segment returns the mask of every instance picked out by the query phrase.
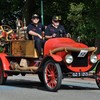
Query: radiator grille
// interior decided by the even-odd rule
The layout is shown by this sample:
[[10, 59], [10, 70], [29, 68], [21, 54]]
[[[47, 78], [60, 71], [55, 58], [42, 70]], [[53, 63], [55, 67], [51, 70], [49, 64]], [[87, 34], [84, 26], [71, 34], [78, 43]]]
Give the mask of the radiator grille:
[[88, 66], [88, 55], [87, 53], [85, 57], [78, 57], [79, 51], [78, 53], [76, 52], [72, 52], [73, 60], [72, 66], [75, 67], [84, 67]]

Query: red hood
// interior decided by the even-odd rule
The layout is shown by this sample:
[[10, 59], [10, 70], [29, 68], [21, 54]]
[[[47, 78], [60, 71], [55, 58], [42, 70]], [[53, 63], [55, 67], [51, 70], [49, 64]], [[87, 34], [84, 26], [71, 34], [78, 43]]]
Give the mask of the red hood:
[[50, 50], [52, 50], [56, 48], [63, 47], [67, 47], [80, 48], [88, 48], [88, 46], [82, 43], [75, 42], [75, 41], [69, 38], [51, 38], [53, 39], [49, 39], [45, 44], [44, 49], [44, 55], [45, 55], [49, 54]]

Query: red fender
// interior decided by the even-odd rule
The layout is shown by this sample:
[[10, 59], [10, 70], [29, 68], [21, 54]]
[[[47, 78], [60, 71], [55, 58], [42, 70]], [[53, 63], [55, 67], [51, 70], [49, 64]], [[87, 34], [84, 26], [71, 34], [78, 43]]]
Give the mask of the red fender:
[[50, 53], [50, 56], [57, 62], [61, 62], [62, 60], [62, 58], [58, 55]]
[[10, 64], [7, 58], [6, 59], [7, 54], [3, 53], [0, 53], [0, 58], [2, 62], [3, 68], [3, 70], [10, 70]]

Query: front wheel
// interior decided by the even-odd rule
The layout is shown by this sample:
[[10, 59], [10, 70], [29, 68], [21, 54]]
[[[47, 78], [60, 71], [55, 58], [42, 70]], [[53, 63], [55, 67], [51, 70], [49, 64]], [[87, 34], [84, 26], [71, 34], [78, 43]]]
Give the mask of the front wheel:
[[50, 60], [45, 63], [43, 72], [44, 82], [45, 85], [48, 90], [54, 92], [58, 90], [60, 88], [62, 80], [62, 74], [61, 69], [59, 64], [54, 62], [53, 60]]
[[98, 77], [96, 79], [96, 83], [99, 88], [100, 88], [100, 63], [99, 63], [96, 69], [96, 74]]

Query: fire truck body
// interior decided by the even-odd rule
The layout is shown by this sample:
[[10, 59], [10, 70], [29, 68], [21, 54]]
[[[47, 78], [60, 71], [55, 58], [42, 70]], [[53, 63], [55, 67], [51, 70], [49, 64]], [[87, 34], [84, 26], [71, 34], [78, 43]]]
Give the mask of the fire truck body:
[[[56, 91], [60, 88], [62, 81], [63, 78], [83, 78], [87, 77], [91, 78], [95, 78], [98, 86], [100, 89], [100, 55], [96, 56], [95, 53], [97, 49], [96, 47], [89, 47], [86, 45], [85, 44], [74, 41], [73, 39], [60, 37], [61, 38], [54, 38], [47, 40], [43, 49], [43, 57], [44, 58], [40, 59], [39, 58], [34, 45], [34, 41], [30, 40], [7, 40], [6, 43], [7, 44], [6, 48], [8, 49], [9, 53], [4, 51], [0, 53], [0, 84], [4, 84], [6, 81], [8, 76], [18, 75], [20, 74], [24, 76], [27, 74], [38, 74], [40, 80], [46, 87], [49, 91]], [[95, 67], [96, 71], [95, 72], [91, 74], [91, 72]]]

